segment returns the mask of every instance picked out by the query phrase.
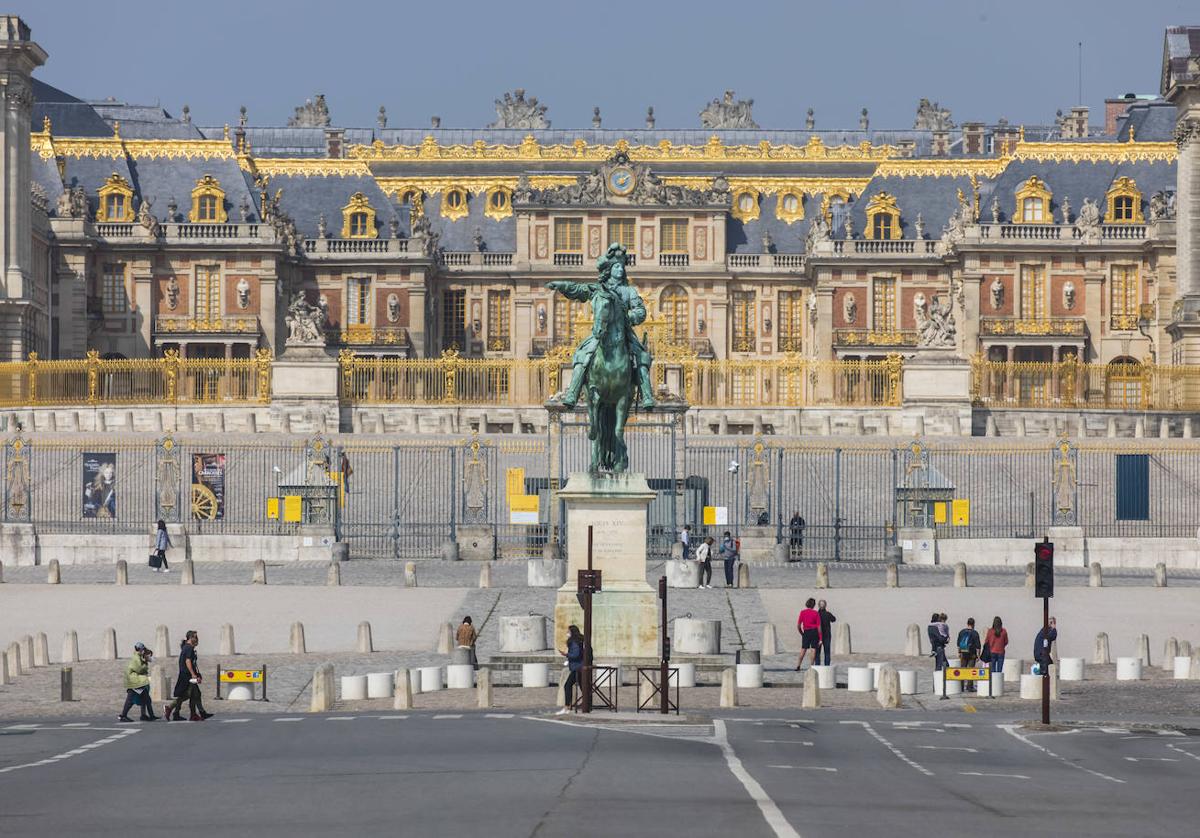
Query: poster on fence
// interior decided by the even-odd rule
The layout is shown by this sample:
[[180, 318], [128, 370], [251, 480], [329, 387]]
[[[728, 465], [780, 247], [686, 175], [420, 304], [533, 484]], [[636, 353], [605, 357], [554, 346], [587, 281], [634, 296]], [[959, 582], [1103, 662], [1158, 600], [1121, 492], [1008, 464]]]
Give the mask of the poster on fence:
[[191, 506], [192, 518], [199, 520], [223, 520], [225, 501], [226, 454], [192, 453]]
[[115, 487], [116, 467], [116, 453], [107, 453], [85, 452], [82, 456], [82, 479], [83, 489], [82, 518], [117, 519], [117, 511]]

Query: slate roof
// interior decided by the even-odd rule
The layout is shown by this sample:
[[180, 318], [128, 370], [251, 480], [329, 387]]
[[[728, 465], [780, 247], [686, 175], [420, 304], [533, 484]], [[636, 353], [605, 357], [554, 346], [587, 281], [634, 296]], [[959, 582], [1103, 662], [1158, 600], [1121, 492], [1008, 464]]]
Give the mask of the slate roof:
[[1136, 99], [1118, 119], [1115, 134], [1111, 139], [1124, 142], [1128, 138], [1129, 126], [1133, 126], [1135, 139], [1144, 142], [1155, 141], [1164, 142], [1173, 140], [1176, 118], [1176, 108], [1171, 104], [1163, 99], [1149, 101]]
[[[951, 215], [958, 207], [957, 190], [961, 189], [968, 200], [972, 193], [969, 177], [886, 177], [873, 179], [861, 196], [857, 196], [850, 207], [856, 236], [861, 237], [867, 228], [866, 208], [872, 197], [881, 192], [887, 192], [895, 197], [900, 213], [902, 239], [916, 239], [915, 223], [919, 213], [922, 217], [925, 239], [939, 238]], [[844, 231], [833, 231], [837, 239], [843, 237]], [[984, 183], [981, 178], [981, 196]]]
[[[82, 186], [87, 194], [91, 212], [94, 216], [98, 208], [98, 189], [114, 172], [120, 175], [133, 186], [135, 180], [130, 170], [128, 158], [123, 155], [116, 158], [71, 157], [66, 159], [65, 182], [67, 187]], [[135, 209], [138, 203], [135, 195]], [[51, 203], [51, 213], [55, 208]]]
[[[376, 225], [380, 239], [388, 237], [388, 222], [394, 217], [402, 221], [406, 220], [394, 202], [382, 191], [371, 176], [327, 176], [277, 175], [270, 178], [269, 189], [273, 196], [277, 189], [282, 189], [281, 206], [294, 220], [299, 231], [306, 237], [312, 238], [317, 236], [319, 217], [324, 214], [330, 235], [340, 234], [343, 219], [342, 210], [355, 192], [362, 191], [376, 212]], [[406, 225], [401, 225], [401, 235], [407, 234]]]
[[[240, 206], [244, 199], [251, 209], [250, 220], [258, 220], [256, 193], [250, 190], [236, 160], [228, 158], [200, 159], [143, 159], [129, 161], [138, 205], [143, 198], [150, 201], [152, 214], [162, 221], [186, 221], [191, 207], [191, 194], [198, 180], [208, 174], [217, 179], [225, 193], [225, 209], [230, 222], [241, 221]], [[168, 205], [173, 197], [178, 207], [176, 219], [168, 219]]]
[[441, 201], [446, 193], [442, 192], [428, 197], [424, 202], [424, 208], [434, 231], [440, 234], [439, 246], [448, 251], [475, 251], [474, 235], [477, 228], [481, 231], [487, 250], [497, 252], [512, 252], [516, 250], [516, 221], [515, 214], [499, 221], [485, 216], [486, 193], [471, 193], [468, 197], [468, 215], [453, 221], [440, 215]]
[[108, 136], [112, 135], [112, 129], [89, 104], [34, 77], [31, 82], [35, 100], [32, 115], [32, 126], [34, 130], [41, 130], [44, 118], [48, 116], [51, 120], [53, 132], [64, 135], [81, 137]]

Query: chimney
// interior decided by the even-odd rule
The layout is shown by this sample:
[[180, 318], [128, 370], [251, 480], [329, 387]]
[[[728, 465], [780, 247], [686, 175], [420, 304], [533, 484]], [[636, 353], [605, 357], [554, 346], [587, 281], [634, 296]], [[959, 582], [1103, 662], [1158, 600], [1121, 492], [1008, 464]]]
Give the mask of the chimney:
[[935, 129], [932, 133], [932, 152], [933, 156], [948, 156], [950, 142], [949, 131], [945, 129]]
[[914, 140], [900, 140], [896, 142], [899, 158], [913, 158], [915, 155], [915, 148], [916, 144]]
[[1070, 114], [1063, 122], [1063, 138], [1085, 138], [1089, 136], [1089, 109], [1085, 106], [1076, 106], [1071, 109]]
[[1014, 151], [1020, 135], [1020, 130], [1016, 127], [1009, 124], [1006, 119], [1001, 118], [994, 131], [995, 138], [994, 148], [997, 156], [1005, 156], [1010, 154]]
[[333, 159], [342, 158], [344, 155], [344, 128], [326, 128], [325, 133], [327, 152], [327, 157]]
[[1117, 131], [1117, 123], [1121, 117], [1136, 100], [1136, 94], [1128, 93], [1120, 98], [1105, 100], [1105, 135], [1114, 136]]
[[963, 152], [966, 154], [983, 154], [985, 150], [984, 143], [985, 136], [983, 123], [979, 122], [966, 122], [962, 124], [963, 146]]

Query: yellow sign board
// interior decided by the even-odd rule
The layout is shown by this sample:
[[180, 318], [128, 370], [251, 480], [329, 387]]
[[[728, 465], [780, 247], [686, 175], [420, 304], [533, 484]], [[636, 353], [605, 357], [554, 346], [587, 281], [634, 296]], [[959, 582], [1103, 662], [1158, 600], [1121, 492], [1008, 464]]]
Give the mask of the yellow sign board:
[[294, 495], [290, 495], [283, 498], [283, 520], [286, 522], [301, 522], [302, 518], [302, 500], [300, 496]]
[[510, 524], [537, 524], [539, 513], [539, 495], [509, 495]]
[[954, 499], [952, 502], [952, 526], [968, 526], [970, 521], [970, 499]]
[[506, 468], [506, 495], [510, 500], [510, 509], [511, 507], [511, 499], [525, 496], [525, 471], [523, 467]]
[[990, 679], [990, 669], [986, 668], [950, 668], [943, 670], [945, 679], [949, 681], [984, 681]]
[[703, 509], [703, 524], [706, 526], [723, 526], [728, 524], [728, 507], [705, 506]]
[[274, 520], [278, 520], [280, 515], [280, 503], [278, 497], [272, 497], [267, 499], [267, 510], [266, 515], [268, 519]]
[[934, 524], [943, 524], [947, 523], [947, 504], [944, 502], [934, 502]]
[[224, 683], [261, 683], [263, 680], [263, 670], [220, 670], [220, 681]]

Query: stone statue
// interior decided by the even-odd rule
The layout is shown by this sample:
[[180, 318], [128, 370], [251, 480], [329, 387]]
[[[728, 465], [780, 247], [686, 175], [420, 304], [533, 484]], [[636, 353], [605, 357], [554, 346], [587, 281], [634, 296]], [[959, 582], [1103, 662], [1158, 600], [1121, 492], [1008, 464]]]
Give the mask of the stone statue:
[[960, 203], [958, 207], [951, 215], [939, 241], [936, 249], [939, 255], [946, 255], [954, 252], [957, 247], [966, 237], [966, 227], [969, 223], [971, 209], [960, 189], [958, 195]]
[[715, 99], [706, 105], [699, 115], [703, 128], [716, 130], [721, 129], [756, 129], [760, 127], [752, 118], [753, 99], [734, 101], [734, 90], [725, 90], [723, 99]]
[[859, 129], [865, 131], [869, 130], [869, 118], [868, 109], [864, 107], [861, 112], [859, 123]]
[[387, 296], [386, 302], [387, 318], [389, 323], [398, 323], [400, 314], [400, 304], [398, 296], [393, 292]]
[[[165, 219], [168, 223], [175, 223], [178, 219], [178, 205], [176, 200], [173, 195], [168, 201], [167, 210], [167, 215]], [[246, 200], [243, 196], [243, 202]]]
[[843, 299], [843, 312], [844, 320], [847, 325], [855, 325], [857, 318], [857, 301], [854, 292], [848, 292]]
[[[576, 183], [542, 190], [535, 190], [529, 185], [527, 177], [518, 179], [517, 188], [514, 192], [514, 202], [524, 204], [533, 203], [552, 206], [600, 206], [623, 201], [633, 204], [677, 207], [686, 206], [729, 206], [732, 194], [727, 180], [721, 176], [714, 177], [711, 187], [694, 188], [666, 183], [645, 164], [632, 162], [624, 152], [618, 152], [599, 168], [578, 177]], [[610, 194], [608, 190], [609, 174], [617, 168], [631, 171], [632, 189], [625, 195]]]
[[915, 235], [917, 240], [923, 240], [925, 237], [925, 227], [922, 214], [919, 211], [914, 224]]
[[528, 204], [533, 202], [535, 198], [535, 192], [532, 187], [529, 177], [526, 173], [522, 173], [518, 178], [516, 186], [514, 190], [512, 199], [514, 204]]
[[809, 320], [811, 325], [815, 326], [818, 318], [818, 306], [817, 299], [815, 294], [809, 294], [807, 300], [807, 304]]
[[636, 394], [640, 393], [640, 407], [651, 410], [655, 405], [649, 371], [652, 359], [632, 328], [642, 323], [647, 315], [643, 300], [628, 283], [626, 274], [627, 254], [623, 245], [614, 242], [597, 262], [598, 283], [581, 283], [559, 280], [548, 283], [548, 288], [576, 301], [590, 301], [593, 313], [593, 331], [574, 352], [571, 382], [566, 392], [551, 398], [566, 407], [574, 407], [582, 392], [586, 392], [589, 416], [589, 437], [592, 441], [591, 471], [625, 472], [628, 467], [628, 452], [624, 439], [624, 427]]
[[90, 216], [90, 207], [86, 191], [82, 186], [76, 185], [70, 191], [71, 196], [70, 205], [70, 217], [87, 220]]
[[287, 345], [314, 345], [323, 346], [325, 342], [324, 334], [325, 314], [321, 307], [308, 302], [303, 291], [297, 291], [288, 306], [284, 321], [289, 330]]
[[1149, 201], [1149, 218], [1151, 222], [1174, 219], [1176, 215], [1175, 204], [1175, 190], [1161, 190], [1152, 195]]
[[809, 108], [806, 113], [805, 126], [806, 130], [813, 130], [815, 127], [815, 116], [813, 108]]
[[318, 219], [317, 230], [317, 239], [323, 239], [327, 238], [328, 232], [328, 227], [327, 220], [324, 214], [320, 214]]
[[997, 312], [1003, 305], [1005, 290], [1004, 284], [999, 277], [994, 277], [989, 289], [992, 309]]
[[179, 283], [175, 275], [172, 274], [167, 281], [165, 288], [165, 298], [168, 310], [175, 311], [179, 301], [181, 290]]
[[1076, 288], [1073, 282], [1068, 280], [1063, 286], [1063, 305], [1066, 310], [1071, 311], [1074, 309], [1076, 300]]
[[1001, 206], [998, 197], [994, 196], [990, 207], [992, 219], [992, 223], [999, 224], [1001, 219]]
[[1064, 225], [1069, 225], [1071, 221], [1070, 215], [1071, 207], [1068, 196], [1064, 196], [1060, 202], [1061, 222]]
[[250, 301], [250, 293], [251, 289], [250, 285], [245, 277], [241, 277], [237, 283], [235, 289], [238, 307], [242, 309], [248, 308]]
[[805, 244], [805, 254], [811, 254], [816, 250], [818, 245], [822, 244], [831, 240], [831, 236], [828, 222], [825, 219], [823, 214], [818, 213], [816, 218], [811, 223], [806, 233]]
[[380, 130], [386, 129], [387, 125], [387, 115], [385, 106], [381, 105], [378, 112], [377, 119], [377, 125]]
[[481, 227], [476, 226], [474, 229], [472, 239], [473, 248], [477, 252], [482, 252], [485, 248], [485, 242]]
[[764, 230], [761, 237], [762, 252], [768, 254], [772, 252], [774, 247], [774, 243], [769, 231], [770, 230]]
[[844, 236], [845, 240], [853, 240], [855, 236], [855, 228], [852, 214], [847, 207], [847, 210], [845, 213], [843, 226]]
[[161, 227], [158, 221], [151, 213], [151, 204], [147, 199], [143, 198], [138, 208], [137, 217], [138, 223], [151, 235], [156, 237], [160, 235], [161, 231]]
[[1075, 466], [1071, 458], [1069, 444], [1064, 441], [1059, 444], [1059, 458], [1055, 461], [1052, 482], [1055, 511], [1054, 518], [1056, 524], [1075, 524], [1075, 505], [1077, 480]]
[[592, 126], [595, 130], [601, 128], [602, 120], [599, 106], [595, 106], [593, 110], [592, 122]]
[[[70, 190], [65, 190], [59, 194], [56, 202], [55, 213], [58, 218], [68, 218], [72, 217], [72, 200]], [[1151, 206], [1152, 218], [1153, 216], [1153, 201]]]
[[645, 127], [648, 129], [654, 129], [656, 121], [655, 119], [653, 106], [648, 106], [645, 122]]
[[1086, 244], [1095, 244], [1100, 242], [1102, 235], [1099, 209], [1096, 203], [1089, 198], [1085, 198], [1074, 225], [1075, 237], [1079, 239]]
[[251, 208], [248, 200], [246, 196], [243, 196], [239, 206], [239, 216], [242, 223], [246, 223], [250, 221], [251, 215]]
[[390, 238], [395, 239], [399, 238], [399, 219], [394, 215], [389, 218], [388, 224], [389, 234]]
[[929, 99], [923, 97], [919, 102], [913, 130], [938, 131], [953, 129], [956, 125], [951, 118], [951, 110], [942, 108], [938, 102], [931, 103]]
[[329, 111], [323, 94], [317, 94], [315, 101], [311, 99], [306, 100], [304, 104], [295, 108], [294, 116], [289, 118], [287, 123], [289, 127], [327, 127], [331, 124]]
[[926, 313], [926, 300], [921, 292], [914, 297], [914, 315], [919, 335], [918, 345], [922, 347], [949, 348], [955, 346], [956, 326], [951, 300], [943, 301], [940, 296], [935, 296], [929, 305], [929, 309]]
[[511, 93], [506, 92], [501, 99], [494, 100], [498, 119], [487, 127], [495, 129], [517, 129], [530, 130], [551, 128], [551, 123], [546, 118], [547, 106], [539, 104], [536, 97], [525, 98], [525, 89], [517, 88]]

